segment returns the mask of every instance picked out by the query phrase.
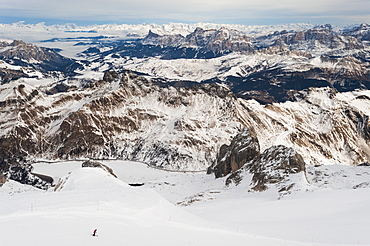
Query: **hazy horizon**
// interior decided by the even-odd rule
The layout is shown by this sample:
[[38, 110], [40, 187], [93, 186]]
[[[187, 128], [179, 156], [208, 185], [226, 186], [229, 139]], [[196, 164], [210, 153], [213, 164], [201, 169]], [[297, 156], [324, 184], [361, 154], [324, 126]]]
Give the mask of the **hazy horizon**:
[[107, 24], [137, 24], [148, 23], [163, 24], [171, 22], [188, 24], [201, 22], [206, 23], [252, 25], [274, 25], [296, 23], [324, 24], [329, 23], [336, 26], [366, 23], [370, 23], [370, 1], [366, 0], [303, 0], [299, 1], [289, 0], [274, 1], [270, 0], [263, 0], [256, 2], [249, 0], [230, 0], [226, 2], [219, 0], [190, 0], [179, 2], [174, 2], [167, 0], [110, 0], [102, 1], [92, 0], [88, 1], [80, 0], [65, 0], [61, 2], [57, 2], [42, 0], [3, 0], [0, 9], [0, 23], [10, 24], [22, 21], [31, 24], [43, 22], [47, 25], [74, 23], [78, 25]]

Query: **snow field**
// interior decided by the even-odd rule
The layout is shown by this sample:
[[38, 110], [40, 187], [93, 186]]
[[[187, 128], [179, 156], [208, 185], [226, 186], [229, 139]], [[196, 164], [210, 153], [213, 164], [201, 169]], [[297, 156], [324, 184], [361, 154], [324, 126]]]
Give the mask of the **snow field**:
[[[34, 190], [20, 193], [10, 193], [12, 186], [18, 186], [18, 189], [23, 189], [22, 185], [9, 182], [1, 188], [0, 211], [0, 228], [3, 245], [123, 245], [209, 245], [223, 245], [227, 244], [238, 245], [244, 245], [252, 243], [254, 245], [301, 245], [297, 243], [259, 237], [225, 228], [208, 222], [187, 212], [182, 208], [172, 205], [152, 189], [131, 187], [101, 170], [92, 168], [80, 168], [73, 171], [63, 179], [64, 183], [55, 192]], [[96, 227], [98, 231], [98, 237], [92, 237], [91, 233]]]
[[[172, 245], [181, 239], [185, 240], [186, 233], [193, 235], [193, 231], [203, 231], [207, 232], [209, 228], [202, 228], [203, 223], [199, 223], [197, 219], [175, 207], [164, 199], [151, 189], [138, 189], [130, 187], [122, 181], [116, 179], [99, 169], [84, 168], [75, 170], [69, 175], [57, 192], [48, 192], [34, 191], [30, 193], [13, 194], [6, 199], [1, 199], [1, 227], [2, 241], [10, 245], [24, 245], [33, 242], [37, 245], [103, 245], [120, 245], [125, 242], [137, 245], [146, 245], [157, 241], [162, 243], [156, 245]], [[99, 238], [92, 238], [90, 234], [94, 228], [98, 228]], [[148, 236], [141, 236], [144, 232]]]
[[271, 190], [264, 194], [254, 194], [253, 196], [241, 198], [234, 195], [228, 195], [228, 199], [225, 197], [215, 200], [212, 205], [198, 203], [188, 207], [187, 211], [223, 225], [236, 228], [240, 231], [248, 232], [262, 236], [276, 238], [283, 240], [290, 240], [309, 243], [309, 245], [323, 244], [330, 245], [369, 245], [370, 239], [368, 231], [370, 228], [370, 224], [368, 220], [370, 214], [366, 208], [370, 205], [369, 193], [369, 189], [364, 189], [360, 190], [332, 190], [309, 192], [289, 196], [279, 200], [270, 199], [276, 194]]
[[[370, 245], [369, 223], [370, 188], [352, 189], [338, 173], [342, 173], [350, 179], [357, 179], [355, 183], [363, 182], [369, 177], [364, 174], [367, 167], [326, 166], [319, 169], [327, 179], [314, 185], [312, 175], [307, 178], [312, 183], [301, 187], [308, 191], [296, 192], [279, 199], [276, 190], [272, 189], [262, 193], [248, 193], [245, 185], [224, 187], [224, 179], [215, 180], [213, 176], [200, 173], [169, 172], [151, 168], [141, 163], [118, 161], [102, 161], [113, 169], [118, 179], [113, 178], [101, 170], [96, 170], [89, 168], [80, 168], [82, 161], [46, 163], [35, 163], [35, 172], [52, 176], [56, 181], [62, 178], [67, 181], [59, 191], [42, 191], [10, 181], [0, 188], [0, 232], [4, 241], [10, 245], [23, 245], [31, 241], [41, 245], [120, 245], [124, 244], [139, 245], [222, 245], [228, 244], [241, 245]], [[174, 206], [178, 202], [190, 200], [192, 197], [195, 202], [183, 203], [190, 206]], [[99, 236], [95, 239], [89, 235], [97, 227]], [[128, 183], [145, 183], [140, 187], [130, 187]], [[335, 175], [330, 176], [326, 175], [331, 169]]]

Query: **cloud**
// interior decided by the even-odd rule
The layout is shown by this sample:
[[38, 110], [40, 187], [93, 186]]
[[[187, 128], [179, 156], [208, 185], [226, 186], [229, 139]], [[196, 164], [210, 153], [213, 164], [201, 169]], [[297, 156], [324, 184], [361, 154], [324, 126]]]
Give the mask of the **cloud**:
[[291, 22], [288, 20], [296, 20], [300, 22], [323, 20], [332, 20], [336, 22], [370, 22], [370, 17], [367, 12], [370, 7], [370, 0], [364, 0], [281, 0], [277, 1], [267, 0], [226, 0], [189, 0], [183, 1], [161, 0], [64, 0], [55, 2], [50, 0], [3, 0], [0, 9], [0, 15], [22, 18], [57, 19], [68, 21], [73, 20], [119, 22], [130, 20], [146, 20], [165, 19], [186, 22], [234, 21], [244, 24], [254, 21], [282, 23]]

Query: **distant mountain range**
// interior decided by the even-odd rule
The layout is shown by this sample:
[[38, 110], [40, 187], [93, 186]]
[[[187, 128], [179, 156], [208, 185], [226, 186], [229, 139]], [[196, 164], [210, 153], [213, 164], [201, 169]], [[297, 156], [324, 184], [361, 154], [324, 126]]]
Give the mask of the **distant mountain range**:
[[205, 30], [201, 28], [197, 28], [191, 33], [185, 36], [179, 34], [167, 35], [160, 35], [150, 31], [145, 38], [134, 41], [122, 41], [118, 43], [105, 43], [92, 47], [80, 54], [92, 63], [95, 70], [108, 67], [115, 70], [130, 69], [151, 76], [204, 83], [216, 82], [226, 84], [240, 97], [247, 99], [255, 99], [262, 103], [267, 103], [293, 100], [292, 95], [296, 91], [312, 87], [333, 87], [340, 91], [351, 91], [357, 89], [369, 88], [369, 61], [370, 57], [369, 48], [369, 38], [370, 28], [366, 23], [351, 29], [335, 31], [331, 25], [318, 26], [302, 31], [276, 31], [266, 35], [257, 35], [249, 36], [239, 31], [224, 28]]

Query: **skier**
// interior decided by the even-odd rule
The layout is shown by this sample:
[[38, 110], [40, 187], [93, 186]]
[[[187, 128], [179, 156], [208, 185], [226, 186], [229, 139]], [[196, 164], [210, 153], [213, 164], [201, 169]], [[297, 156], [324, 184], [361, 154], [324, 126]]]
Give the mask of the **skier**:
[[97, 236], [97, 230], [96, 228], [93, 232], [92, 236]]

